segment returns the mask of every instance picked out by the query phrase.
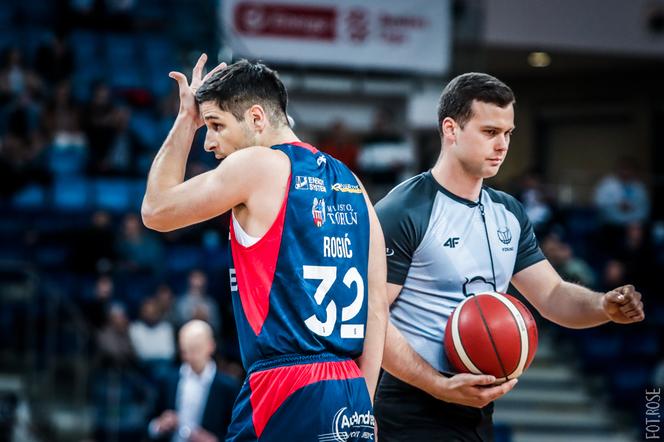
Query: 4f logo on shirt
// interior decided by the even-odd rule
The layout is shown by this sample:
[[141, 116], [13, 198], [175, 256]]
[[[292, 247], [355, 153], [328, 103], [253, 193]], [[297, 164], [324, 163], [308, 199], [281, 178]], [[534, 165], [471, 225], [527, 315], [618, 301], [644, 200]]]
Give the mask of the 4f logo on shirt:
[[312, 207], [312, 214], [315, 227], [322, 227], [325, 222], [326, 213], [326, 209], [325, 202], [323, 198], [319, 199], [314, 197]]
[[458, 237], [451, 237], [447, 239], [448, 240], [444, 243], [444, 247], [447, 247], [454, 248], [459, 244], [460, 238]]

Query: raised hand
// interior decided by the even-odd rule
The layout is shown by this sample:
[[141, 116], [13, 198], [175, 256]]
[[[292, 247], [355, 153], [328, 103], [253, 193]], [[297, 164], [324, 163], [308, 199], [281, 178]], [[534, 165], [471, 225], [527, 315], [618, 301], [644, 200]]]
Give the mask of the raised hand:
[[204, 52], [199, 58], [192, 71], [191, 83], [189, 83], [186, 76], [182, 73], [177, 71], [171, 71], [168, 76], [177, 81], [179, 89], [180, 106], [179, 111], [179, 115], [188, 117], [195, 121], [198, 127], [201, 127], [204, 123], [201, 118], [195, 98], [196, 91], [211, 75], [227, 66], [225, 62], [221, 63], [203, 77], [203, 71], [207, 60], [207, 56]]

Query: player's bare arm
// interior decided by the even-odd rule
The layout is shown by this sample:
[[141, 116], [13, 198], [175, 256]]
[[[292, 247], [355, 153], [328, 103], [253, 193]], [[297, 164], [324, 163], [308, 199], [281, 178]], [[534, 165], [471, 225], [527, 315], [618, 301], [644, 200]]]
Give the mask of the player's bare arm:
[[533, 305], [544, 317], [560, 325], [570, 328], [584, 328], [596, 326], [610, 321], [625, 324], [642, 321], [645, 317], [643, 304], [640, 293], [631, 285], [622, 286], [603, 294], [563, 280], [547, 260], [543, 260], [525, 269], [513, 276], [512, 283]]
[[[256, 189], [262, 186], [267, 187], [268, 180], [275, 172], [274, 163], [288, 161], [282, 155], [260, 147], [249, 148], [236, 152], [220, 163], [217, 168], [184, 181], [187, 160], [195, 133], [203, 124], [194, 95], [195, 90], [206, 79], [201, 77], [206, 58], [203, 54], [193, 70], [191, 85], [182, 73], [173, 72], [169, 75], [178, 82], [180, 98], [180, 109], [174, 125], [155, 158], [149, 172], [146, 190], [141, 211], [144, 223], [147, 227], [160, 231], [170, 231], [209, 219], [224, 213], [234, 207], [245, 204]], [[207, 75], [225, 67], [223, 62]]]
[[[487, 375], [458, 374], [449, 378], [441, 374], [418, 354], [410, 345], [398, 329], [388, 321], [387, 334], [383, 360], [383, 368], [397, 378], [426, 392], [440, 400], [480, 408], [499, 398], [511, 390], [517, 382], [516, 378], [498, 386], [491, 386], [497, 378]], [[387, 283], [388, 302], [391, 304], [398, 296], [401, 291], [402, 285]]]

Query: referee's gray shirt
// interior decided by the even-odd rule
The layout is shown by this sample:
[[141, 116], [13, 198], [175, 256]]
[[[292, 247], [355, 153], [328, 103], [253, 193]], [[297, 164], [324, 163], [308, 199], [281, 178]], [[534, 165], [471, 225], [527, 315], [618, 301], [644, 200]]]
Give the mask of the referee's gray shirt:
[[[464, 298], [464, 282], [480, 276], [489, 283], [495, 283], [496, 291], [505, 292], [513, 275], [545, 258], [538, 245], [531, 225], [522, 206], [513, 196], [484, 186], [477, 201], [472, 201], [456, 196], [440, 185], [429, 171], [418, 175], [398, 185], [375, 206], [385, 237], [387, 250], [388, 282], [404, 286], [391, 308], [390, 319], [405, 337], [414, 350], [436, 369], [443, 372], [453, 372], [446, 359], [443, 347], [444, 330], [450, 313]], [[492, 286], [479, 280], [466, 286], [466, 293], [478, 293], [482, 291], [492, 291]]]

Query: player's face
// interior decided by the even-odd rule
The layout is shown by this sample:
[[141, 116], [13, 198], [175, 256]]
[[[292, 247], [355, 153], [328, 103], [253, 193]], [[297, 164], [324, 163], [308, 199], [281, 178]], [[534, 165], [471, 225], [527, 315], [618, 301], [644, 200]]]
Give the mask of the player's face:
[[511, 135], [514, 129], [514, 110], [512, 104], [502, 108], [494, 104], [474, 101], [472, 105], [472, 118], [462, 127], [456, 126], [454, 152], [463, 168], [469, 175], [479, 178], [490, 178], [497, 174], [508, 152]]
[[217, 159], [223, 159], [235, 151], [250, 146], [256, 145], [256, 135], [246, 122], [248, 120], [238, 121], [231, 112], [222, 111], [215, 102], [212, 101], [202, 102], [199, 108], [201, 116], [205, 123], [207, 130], [204, 145], [205, 150], [213, 153]]

